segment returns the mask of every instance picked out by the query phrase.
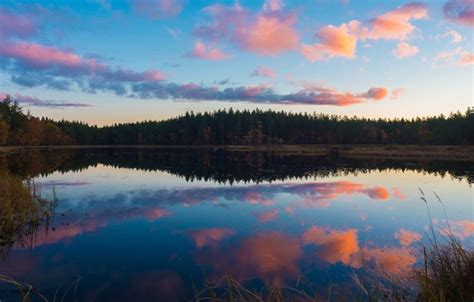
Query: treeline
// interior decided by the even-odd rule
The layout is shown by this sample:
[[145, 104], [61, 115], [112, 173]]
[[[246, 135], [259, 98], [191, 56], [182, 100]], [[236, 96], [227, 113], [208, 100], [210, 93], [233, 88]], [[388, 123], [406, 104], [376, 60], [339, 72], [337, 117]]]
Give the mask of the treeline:
[[151, 145], [155, 144], [168, 145], [251, 145], [274, 144], [439, 144], [472, 144], [474, 140], [474, 110], [469, 110], [464, 114], [458, 113], [452, 114], [448, 117], [441, 116], [426, 118], [389, 120], [385, 119], [365, 119], [331, 116], [320, 114], [308, 114], [266, 111], [236, 111], [232, 110], [227, 111], [221, 110], [211, 113], [188, 113], [179, 117], [157, 122], [153, 121], [125, 124], [119, 124], [100, 128], [76, 122], [61, 121], [56, 123], [65, 133], [74, 138], [78, 144], [94, 145], [98, 144], [113, 145]]
[[252, 145], [275, 144], [426, 144], [447, 145], [474, 144], [474, 111], [471, 107], [464, 113], [454, 113], [447, 117], [442, 115], [434, 117], [409, 119], [370, 119], [319, 114], [295, 113], [256, 110], [250, 111], [219, 110], [212, 113], [198, 113], [188, 112], [182, 116], [162, 121], [149, 121], [114, 125], [102, 127], [92, 126], [81, 122], [55, 121], [48, 119], [38, 119], [22, 112], [17, 104], [8, 99], [0, 104], [0, 145], [56, 145], [67, 144], [90, 145]]

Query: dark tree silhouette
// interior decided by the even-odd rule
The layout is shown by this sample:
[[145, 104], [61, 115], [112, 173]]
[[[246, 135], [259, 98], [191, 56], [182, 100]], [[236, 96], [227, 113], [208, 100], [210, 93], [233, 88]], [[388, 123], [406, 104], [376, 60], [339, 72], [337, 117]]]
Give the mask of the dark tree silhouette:
[[373, 119], [319, 114], [295, 113], [256, 110], [252, 111], [219, 110], [211, 113], [198, 113], [188, 112], [182, 116], [162, 121], [149, 121], [101, 127], [93, 126], [81, 122], [55, 121], [45, 118], [39, 119], [23, 113], [19, 105], [8, 97], [0, 104], [0, 145], [62, 145], [66, 144], [89, 145], [252, 145], [285, 144], [403, 144], [448, 145], [474, 144], [474, 111], [471, 107], [464, 113], [453, 113], [448, 117], [443, 116], [409, 119]]
[[72, 144], [76, 141], [73, 139], [60, 129], [56, 124], [51, 121], [41, 120], [28, 114], [30, 113], [25, 114], [20, 106], [8, 96], [0, 103], [0, 145], [28, 145], [32, 146], [43, 145], [61, 145]]

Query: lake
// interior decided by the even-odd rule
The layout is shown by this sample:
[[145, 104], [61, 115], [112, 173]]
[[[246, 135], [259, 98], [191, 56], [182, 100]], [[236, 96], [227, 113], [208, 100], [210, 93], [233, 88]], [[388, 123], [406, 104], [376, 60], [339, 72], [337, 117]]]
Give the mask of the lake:
[[[284, 155], [272, 152], [236, 152], [200, 149], [99, 149], [79, 150], [30, 151], [1, 156], [0, 165], [7, 173], [26, 179], [31, 178], [42, 197], [56, 200], [51, 219], [27, 237], [2, 247], [0, 273], [21, 282], [30, 284], [45, 297], [66, 295], [66, 301], [162, 301], [189, 300], [199, 294], [206, 295], [205, 287], [231, 278], [247, 290], [259, 290], [277, 285], [287, 286], [286, 294], [302, 297], [297, 290], [337, 301], [346, 297], [366, 297], [367, 290], [391, 288], [393, 283], [410, 287], [406, 280], [412, 269], [419, 267], [423, 258], [421, 248], [430, 231], [430, 216], [438, 237], [448, 226], [461, 240], [463, 245], [474, 247], [473, 196], [474, 167], [471, 162], [425, 161], [403, 161], [376, 159], [351, 159], [334, 156], [311, 156]], [[10, 284], [0, 284], [0, 301], [17, 301], [19, 293]]]

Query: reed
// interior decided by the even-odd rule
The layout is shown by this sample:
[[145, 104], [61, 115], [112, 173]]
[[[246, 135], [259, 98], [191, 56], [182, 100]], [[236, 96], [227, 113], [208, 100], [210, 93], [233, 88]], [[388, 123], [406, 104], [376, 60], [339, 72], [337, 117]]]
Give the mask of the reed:
[[53, 195], [52, 199], [47, 199], [42, 197], [41, 191], [31, 180], [23, 180], [19, 177], [8, 173], [4, 171], [0, 171], [0, 247], [3, 257], [7, 255], [12, 246], [16, 244], [23, 246], [27, 246], [32, 243], [33, 237], [41, 226], [48, 226], [51, 219], [53, 217], [56, 204], [55, 190], [53, 188]]
[[[434, 195], [441, 206], [445, 215], [445, 223], [446, 227], [440, 228], [440, 232], [436, 232], [434, 225], [430, 217], [430, 232], [426, 233], [427, 242], [422, 246], [423, 260], [423, 267], [413, 271], [413, 277], [419, 291], [417, 301], [427, 301], [446, 302], [450, 301], [469, 302], [474, 301], [474, 251], [468, 250], [462, 245], [459, 238], [452, 230], [444, 204], [435, 192]], [[420, 190], [422, 195], [421, 199], [425, 202], [428, 213], [430, 206], [424, 192]]]

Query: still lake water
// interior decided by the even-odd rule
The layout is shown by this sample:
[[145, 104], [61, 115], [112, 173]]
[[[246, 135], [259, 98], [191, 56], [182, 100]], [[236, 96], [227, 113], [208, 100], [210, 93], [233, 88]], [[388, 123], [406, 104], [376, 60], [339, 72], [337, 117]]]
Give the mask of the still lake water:
[[[426, 196], [435, 228], [446, 226], [445, 214], [433, 191], [443, 200], [452, 229], [466, 246], [474, 247], [473, 198], [472, 184], [474, 172], [472, 163], [375, 160], [351, 160], [334, 157], [306, 157], [257, 152], [234, 152], [195, 150], [82, 150], [29, 152], [4, 158], [0, 164], [14, 174], [33, 178], [44, 196], [51, 196], [54, 188], [57, 200], [54, 219], [23, 244], [16, 243], [4, 253], [0, 263], [0, 273], [34, 286], [44, 295], [51, 298], [59, 286], [63, 290], [74, 283], [67, 300], [88, 301], [170, 301], [191, 299], [205, 281], [213, 283], [227, 274], [253, 290], [277, 282], [327, 297], [331, 287], [331, 297], [364, 296], [364, 290], [376, 281], [382, 284], [389, 278], [403, 278], [421, 262], [420, 246], [426, 239], [429, 223], [427, 208], [421, 198], [420, 188]], [[17, 294], [10, 286], [0, 285], [0, 301], [17, 301]]]

